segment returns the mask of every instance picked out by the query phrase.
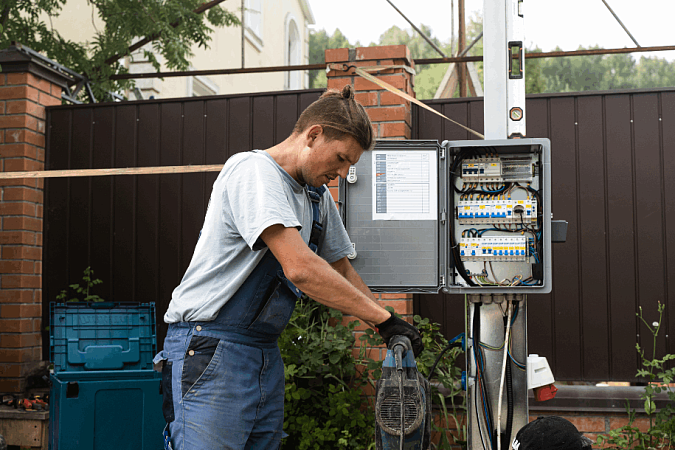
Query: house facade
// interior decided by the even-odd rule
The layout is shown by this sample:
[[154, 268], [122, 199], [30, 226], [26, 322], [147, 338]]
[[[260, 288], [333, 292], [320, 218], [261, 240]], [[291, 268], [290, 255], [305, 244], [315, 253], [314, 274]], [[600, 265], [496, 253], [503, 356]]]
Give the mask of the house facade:
[[[208, 49], [194, 47], [190, 70], [229, 69], [307, 64], [309, 60], [309, 25], [315, 24], [309, 0], [228, 0], [220, 5], [238, 16], [244, 26], [215, 28]], [[169, 98], [274, 91], [293, 89], [307, 89], [309, 84], [307, 71], [269, 73], [178, 77], [159, 79], [140, 79], [135, 82], [144, 99], [153, 98]], [[52, 24], [65, 38], [76, 41], [91, 39], [104, 25], [97, 15], [92, 3], [81, 1], [69, 1], [64, 7], [60, 16], [52, 19]], [[131, 73], [156, 72], [139, 50], [124, 60]], [[134, 98], [134, 94], [127, 92], [129, 98]], [[145, 46], [151, 50], [151, 43]], [[161, 71], [169, 71], [164, 66]]]

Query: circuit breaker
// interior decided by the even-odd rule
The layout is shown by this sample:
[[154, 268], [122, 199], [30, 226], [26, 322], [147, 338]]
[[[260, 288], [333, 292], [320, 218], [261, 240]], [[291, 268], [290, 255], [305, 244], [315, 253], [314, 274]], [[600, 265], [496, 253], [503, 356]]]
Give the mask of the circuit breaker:
[[428, 141], [378, 141], [375, 149], [364, 153], [358, 163], [352, 167], [348, 179], [340, 181], [340, 201], [342, 218], [353, 245], [352, 264], [369, 287], [378, 292], [445, 293], [548, 293], [551, 289], [551, 266], [550, 143], [548, 139], [518, 139], [514, 140]]

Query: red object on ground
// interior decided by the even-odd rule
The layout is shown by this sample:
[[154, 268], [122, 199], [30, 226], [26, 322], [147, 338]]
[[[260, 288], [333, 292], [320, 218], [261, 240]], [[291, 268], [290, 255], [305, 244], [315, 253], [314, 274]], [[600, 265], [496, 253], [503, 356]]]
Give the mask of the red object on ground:
[[547, 385], [539, 387], [534, 389], [534, 392], [536, 401], [546, 401], [554, 398], [558, 389], [552, 384]]

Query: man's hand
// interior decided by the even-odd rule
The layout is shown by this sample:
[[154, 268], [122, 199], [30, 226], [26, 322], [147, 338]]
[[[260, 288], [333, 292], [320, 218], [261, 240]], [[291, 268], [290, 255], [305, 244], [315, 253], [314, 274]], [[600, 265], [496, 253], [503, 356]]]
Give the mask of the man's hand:
[[391, 313], [391, 317], [383, 323], [376, 325], [377, 330], [382, 337], [386, 345], [388, 345], [391, 338], [396, 335], [402, 335], [407, 337], [410, 339], [415, 357], [416, 357], [424, 350], [424, 346], [422, 343], [421, 334], [417, 328], [405, 321], [395, 316], [395, 314]]

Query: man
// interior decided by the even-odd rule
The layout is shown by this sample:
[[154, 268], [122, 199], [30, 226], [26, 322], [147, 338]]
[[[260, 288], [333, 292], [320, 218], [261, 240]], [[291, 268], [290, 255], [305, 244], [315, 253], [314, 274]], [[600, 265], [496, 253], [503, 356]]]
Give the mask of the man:
[[555, 416], [542, 416], [531, 422], [519, 430], [513, 442], [512, 447], [513, 450], [592, 450], [592, 441], [588, 438], [582, 435], [574, 425], [566, 419]]
[[190, 264], [180, 284], [174, 291], [164, 320], [170, 325], [162, 352], [155, 361], [165, 360], [162, 379], [164, 399], [163, 412], [168, 425], [165, 434], [166, 447], [176, 450], [202, 449], [277, 449], [282, 437], [284, 390], [284, 370], [276, 341], [291, 316], [297, 299], [303, 293], [321, 303], [357, 317], [377, 328], [386, 343], [394, 334], [406, 335], [411, 339], [416, 354], [423, 349], [418, 330], [382, 308], [346, 258], [352, 247], [330, 194], [324, 185], [339, 176], [346, 177], [350, 166], [357, 163], [362, 153], [374, 146], [372, 126], [363, 107], [355, 101], [352, 86], [347, 86], [341, 91], [328, 91], [302, 113], [291, 135], [283, 142], [269, 149], [238, 154], [228, 160], [214, 184], [202, 231]]

